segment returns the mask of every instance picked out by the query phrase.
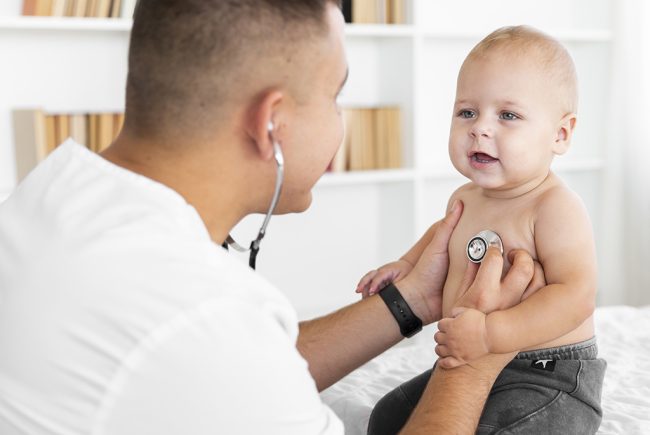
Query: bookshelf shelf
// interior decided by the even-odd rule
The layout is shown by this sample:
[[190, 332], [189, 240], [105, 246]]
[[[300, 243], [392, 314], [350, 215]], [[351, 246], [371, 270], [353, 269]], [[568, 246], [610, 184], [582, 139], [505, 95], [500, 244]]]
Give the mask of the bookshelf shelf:
[[74, 31], [104, 31], [129, 32], [133, 21], [129, 19], [107, 18], [86, 18], [64, 17], [42, 17], [22, 16], [20, 17], [0, 17], [0, 30], [34, 31], [43, 30], [49, 31], [53, 30]]
[[380, 24], [346, 24], [345, 33], [347, 37], [384, 37], [388, 38], [397, 37], [411, 37], [416, 34], [416, 30], [414, 26], [410, 25]]
[[392, 169], [390, 170], [379, 170], [357, 171], [338, 173], [326, 173], [316, 185], [320, 187], [328, 187], [345, 186], [367, 184], [385, 183], [406, 182], [416, 180], [416, 171], [409, 169]]
[[[574, 30], [558, 29], [556, 30], [548, 30], [549, 34], [564, 42], [581, 42], [588, 43], [609, 42], [613, 39], [611, 30], [595, 29]], [[484, 32], [480, 31], [467, 31], [461, 30], [457, 31], [425, 29], [421, 28], [417, 28], [413, 30], [416, 36], [420, 36], [426, 39], [479, 41], [490, 31], [495, 29], [489, 29]]]
[[[7, 30], [67, 30], [90, 31], [106, 31], [129, 32], [132, 25], [132, 19], [116, 18], [100, 18], [52, 17], [20, 16], [18, 17], [0, 17], [0, 29]], [[413, 37], [416, 33], [415, 26], [409, 25], [367, 24], [346, 24], [345, 35], [351, 37], [381, 37], [385, 38], [400, 37]]]

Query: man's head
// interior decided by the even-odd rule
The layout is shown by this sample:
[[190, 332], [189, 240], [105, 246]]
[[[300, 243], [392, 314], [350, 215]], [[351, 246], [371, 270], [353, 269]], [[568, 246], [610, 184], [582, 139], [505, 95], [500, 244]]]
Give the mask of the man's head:
[[575, 123], [577, 106], [577, 80], [574, 64], [567, 50], [556, 40], [530, 27], [520, 26], [498, 29], [479, 42], [466, 58], [459, 73], [449, 146], [452, 162], [459, 171], [483, 187], [496, 190], [510, 190], [544, 178], [548, 172], [553, 156], [563, 154], [568, 148]]
[[139, 0], [135, 12], [130, 44], [126, 107], [129, 131], [136, 136], [168, 139], [170, 135], [184, 138], [210, 135], [210, 126], [229, 116], [233, 106], [254, 96], [262, 83], [281, 87], [294, 86], [297, 94], [307, 89], [296, 89], [301, 83], [287, 83], [289, 78], [300, 64], [301, 49], [329, 32], [326, 17], [328, 0]]
[[[136, 146], [147, 146], [148, 154], [163, 152], [169, 161], [202, 149], [202, 171], [222, 172], [220, 182], [232, 185], [246, 183], [248, 188], [242, 213], [265, 212], [272, 192], [275, 169], [268, 126], [270, 121], [274, 124], [273, 137], [280, 143], [285, 156], [285, 182], [277, 209], [279, 213], [304, 210], [310, 204], [312, 187], [324, 171], [342, 140], [343, 126], [336, 99], [347, 73], [343, 39], [344, 24], [337, 0], [139, 0], [135, 12], [130, 46], [124, 135]], [[186, 198], [193, 194], [181, 191], [166, 174], [158, 178], [180, 191]], [[210, 186], [214, 186], [216, 176], [210, 175]]]

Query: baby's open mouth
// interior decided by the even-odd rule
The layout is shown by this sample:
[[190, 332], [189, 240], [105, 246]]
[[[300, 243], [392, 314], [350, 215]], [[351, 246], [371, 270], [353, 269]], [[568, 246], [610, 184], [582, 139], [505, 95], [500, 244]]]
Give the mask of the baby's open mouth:
[[493, 157], [488, 154], [480, 152], [475, 152], [470, 155], [471, 160], [476, 162], [479, 163], [491, 163], [497, 161], [498, 159]]

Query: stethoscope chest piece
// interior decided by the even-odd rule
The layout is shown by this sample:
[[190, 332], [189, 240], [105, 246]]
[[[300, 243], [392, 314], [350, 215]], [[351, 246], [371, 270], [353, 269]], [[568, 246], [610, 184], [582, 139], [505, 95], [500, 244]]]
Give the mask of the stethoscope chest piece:
[[503, 253], [503, 247], [502, 240], [496, 232], [489, 230], [484, 230], [472, 237], [467, 244], [466, 252], [469, 260], [475, 263], [480, 263], [485, 256], [489, 247], [492, 246], [498, 247], [502, 255]]

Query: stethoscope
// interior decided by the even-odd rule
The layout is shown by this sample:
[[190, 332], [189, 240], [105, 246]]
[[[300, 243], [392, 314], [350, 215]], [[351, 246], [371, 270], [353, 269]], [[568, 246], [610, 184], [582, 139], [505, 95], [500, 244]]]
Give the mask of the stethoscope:
[[484, 230], [472, 237], [467, 244], [466, 250], [468, 259], [474, 263], [480, 263], [484, 258], [490, 245], [498, 248], [503, 255], [503, 244], [501, 239], [496, 232], [489, 230]]
[[268, 133], [272, 143], [274, 151], [274, 156], [277, 166], [277, 171], [274, 194], [270, 206], [256, 238], [251, 243], [249, 248], [245, 248], [236, 242], [229, 233], [222, 246], [227, 250], [229, 246], [240, 252], [245, 252], [250, 250], [249, 265], [252, 269], [256, 269], [256, 260], [260, 247], [261, 240], [264, 238], [268, 224], [277, 204], [280, 195], [283, 182], [284, 170], [284, 158], [279, 144], [275, 139], [273, 134], [274, 126], [272, 122], [268, 123]]

